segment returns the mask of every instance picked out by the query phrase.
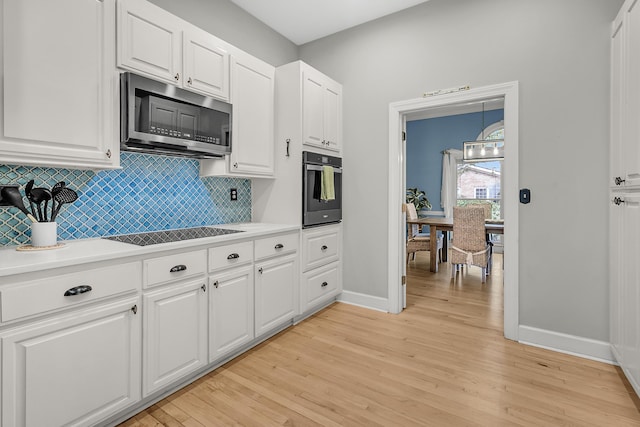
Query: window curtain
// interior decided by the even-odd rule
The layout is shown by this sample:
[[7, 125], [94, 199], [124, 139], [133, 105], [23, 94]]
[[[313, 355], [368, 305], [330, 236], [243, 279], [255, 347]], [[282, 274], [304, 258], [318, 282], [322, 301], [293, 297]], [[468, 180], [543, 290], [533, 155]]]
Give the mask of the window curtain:
[[453, 208], [457, 202], [457, 164], [462, 161], [463, 153], [461, 150], [453, 149], [448, 149], [443, 152], [442, 178], [441, 199], [441, 206], [447, 218], [452, 218]]

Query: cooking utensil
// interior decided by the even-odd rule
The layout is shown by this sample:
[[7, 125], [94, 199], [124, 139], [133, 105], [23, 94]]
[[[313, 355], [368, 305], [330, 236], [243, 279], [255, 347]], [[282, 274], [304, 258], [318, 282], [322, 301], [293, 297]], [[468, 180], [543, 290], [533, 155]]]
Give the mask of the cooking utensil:
[[35, 218], [36, 214], [35, 204], [33, 201], [31, 193], [32, 190], [34, 185], [34, 180], [32, 179], [26, 184], [25, 189], [25, 195], [27, 198], [30, 204], [31, 212]]
[[[34, 203], [36, 203], [38, 210], [38, 218], [40, 222], [47, 222], [46, 209], [49, 201], [52, 197], [50, 190], [42, 187], [36, 187], [38, 188], [33, 188], [31, 192]], [[43, 212], [42, 205], [45, 202], [45, 209]]]
[[62, 188], [66, 187], [66, 183], [63, 181], [59, 181], [61, 182], [58, 182], [53, 186], [51, 190], [52, 196], [52, 208], [51, 206], [52, 218], [54, 210], [55, 212], [56, 204], [55, 196]]
[[38, 222], [32, 214], [28, 212], [24, 205], [21, 193], [16, 187], [4, 187], [1, 191], [2, 199], [6, 201], [23, 212], [32, 222]]
[[51, 217], [51, 221], [54, 221], [58, 214], [63, 204], [72, 203], [77, 200], [78, 196], [74, 190], [64, 187], [59, 190], [56, 194], [54, 199], [57, 204], [53, 212]]

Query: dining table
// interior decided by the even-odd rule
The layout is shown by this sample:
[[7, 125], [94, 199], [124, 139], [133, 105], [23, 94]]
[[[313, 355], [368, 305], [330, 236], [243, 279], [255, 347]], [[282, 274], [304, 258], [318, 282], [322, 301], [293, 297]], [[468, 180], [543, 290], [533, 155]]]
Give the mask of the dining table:
[[[424, 217], [415, 219], [407, 219], [407, 224], [418, 224], [421, 229], [425, 226], [429, 226], [431, 236], [436, 236], [437, 230], [444, 233], [442, 252], [442, 262], [447, 262], [448, 246], [448, 232], [453, 231], [453, 219], [442, 217]], [[487, 219], [485, 222], [486, 234], [504, 234], [504, 220], [495, 220]], [[433, 238], [430, 241], [430, 272], [438, 272], [437, 251], [437, 239]]]

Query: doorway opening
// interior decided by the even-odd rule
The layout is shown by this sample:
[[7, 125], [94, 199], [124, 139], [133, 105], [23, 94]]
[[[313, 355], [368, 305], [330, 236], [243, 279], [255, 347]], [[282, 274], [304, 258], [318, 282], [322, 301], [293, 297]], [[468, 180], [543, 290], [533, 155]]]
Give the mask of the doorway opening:
[[460, 106], [474, 104], [498, 98], [504, 101], [504, 135], [506, 142], [504, 149], [504, 167], [501, 173], [504, 186], [500, 188], [505, 227], [504, 244], [505, 255], [504, 264], [504, 336], [515, 341], [518, 337], [518, 151], [518, 82], [510, 82], [425, 98], [402, 101], [390, 104], [389, 127], [389, 226], [388, 231], [389, 251], [388, 280], [389, 310], [392, 314], [401, 312], [404, 304], [405, 288], [402, 283], [406, 273], [405, 258], [405, 219], [401, 209], [405, 197], [406, 183], [405, 179], [406, 149], [402, 136], [406, 129], [407, 118], [418, 113], [438, 109], [458, 109]]

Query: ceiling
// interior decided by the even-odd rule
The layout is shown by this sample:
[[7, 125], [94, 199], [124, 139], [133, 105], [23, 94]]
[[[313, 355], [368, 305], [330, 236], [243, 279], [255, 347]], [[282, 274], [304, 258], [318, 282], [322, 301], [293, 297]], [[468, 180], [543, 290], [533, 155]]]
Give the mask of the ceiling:
[[267, 25], [297, 45], [301, 45], [309, 42], [422, 3], [429, 0], [268, 0], [230, 0], [235, 4]]

